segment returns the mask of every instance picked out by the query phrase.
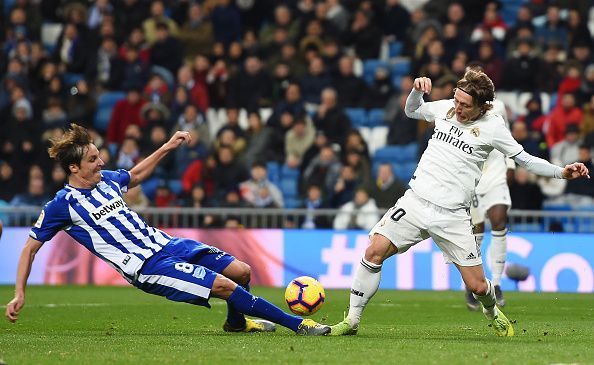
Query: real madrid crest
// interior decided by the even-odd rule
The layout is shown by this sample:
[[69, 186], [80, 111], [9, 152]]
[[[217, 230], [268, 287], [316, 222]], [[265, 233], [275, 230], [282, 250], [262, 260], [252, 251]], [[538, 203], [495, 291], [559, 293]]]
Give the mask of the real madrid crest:
[[450, 108], [446, 115], [446, 118], [449, 119], [453, 118], [455, 114], [455, 108], [451, 107], [453, 108]]
[[480, 131], [478, 127], [475, 127], [471, 129], [470, 133], [475, 137], [479, 137], [480, 133]]

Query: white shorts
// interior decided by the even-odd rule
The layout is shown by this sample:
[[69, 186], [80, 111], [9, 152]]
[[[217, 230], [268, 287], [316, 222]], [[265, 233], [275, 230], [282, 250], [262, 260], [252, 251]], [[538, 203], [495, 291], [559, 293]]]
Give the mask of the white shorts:
[[508, 184], [500, 184], [495, 186], [486, 193], [484, 194], [473, 194], [471, 204], [471, 216], [472, 224], [476, 225], [484, 222], [488, 210], [495, 205], [506, 205], [510, 210], [511, 204], [511, 199]]
[[451, 209], [443, 208], [421, 198], [410, 189], [397, 202], [395, 206], [389, 209], [376, 225], [369, 232], [370, 237], [377, 233], [389, 239], [398, 249], [398, 254], [403, 253], [419, 242], [431, 237], [441, 250], [447, 263], [453, 262], [461, 266], [476, 266], [482, 264], [480, 249], [474, 237], [469, 213], [465, 208]]

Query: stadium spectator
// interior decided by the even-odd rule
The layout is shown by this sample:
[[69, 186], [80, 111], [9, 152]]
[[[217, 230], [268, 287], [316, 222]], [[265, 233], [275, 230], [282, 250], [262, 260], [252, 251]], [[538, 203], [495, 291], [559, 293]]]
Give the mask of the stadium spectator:
[[14, 175], [14, 170], [10, 164], [6, 161], [0, 160], [0, 200], [7, 202], [9, 202], [15, 195], [21, 191], [21, 181]]
[[140, 88], [134, 85], [130, 85], [127, 91], [126, 97], [117, 102], [114, 107], [112, 113], [108, 126], [107, 133], [107, 142], [112, 143], [121, 144], [124, 138], [124, 133], [128, 125], [132, 124], [144, 127], [146, 123], [142, 118], [140, 112], [142, 108], [146, 103], [140, 92]]
[[541, 210], [543, 205], [544, 196], [539, 185], [530, 180], [530, 174], [526, 169], [519, 167], [515, 169], [515, 178], [509, 186], [513, 209], [524, 210]]
[[116, 168], [129, 169], [133, 167], [137, 163], [140, 156], [140, 151], [139, 146], [137, 140], [133, 138], [127, 137], [123, 141], [117, 156], [116, 163]]
[[178, 40], [170, 34], [170, 29], [166, 23], [160, 22], [156, 24], [156, 29], [155, 38], [150, 51], [150, 61], [153, 65], [162, 67], [168, 70], [171, 74], [175, 75], [183, 60], [182, 47]]
[[332, 192], [339, 177], [342, 165], [337, 157], [331, 146], [326, 145], [321, 147], [317, 156], [312, 159], [308, 164], [303, 173], [303, 180], [305, 187], [313, 184], [318, 185], [323, 188], [323, 194], [327, 196]]
[[381, 45], [382, 33], [380, 29], [376, 25], [374, 20], [370, 19], [369, 15], [363, 11], [359, 10], [354, 13], [354, 17], [346, 36], [346, 44], [353, 46], [358, 57], [364, 60], [378, 58]]
[[306, 196], [301, 207], [301, 208], [308, 210], [303, 219], [298, 222], [297, 227], [304, 229], [318, 229], [331, 228], [331, 223], [327, 216], [314, 214], [316, 210], [321, 209], [329, 208], [326, 204], [323, 198], [320, 186], [313, 184], [308, 186]]
[[[565, 190], [565, 194], [568, 194], [567, 200], [577, 206], [592, 206], [594, 203], [594, 180], [590, 179], [582, 179], [578, 180], [567, 181]], [[591, 152], [591, 147], [584, 145], [580, 145], [578, 152], [579, 156], [577, 160], [585, 165], [589, 169], [594, 169]]]
[[356, 190], [360, 183], [353, 167], [349, 165], [343, 165], [340, 170], [340, 174], [334, 186], [332, 191], [330, 191], [328, 201], [331, 208], [339, 208], [353, 199]]
[[368, 86], [362, 78], [355, 76], [353, 72], [354, 64], [353, 58], [349, 56], [344, 56], [340, 58], [338, 65], [338, 75], [334, 78], [333, 83], [335, 89], [338, 95], [340, 95], [340, 105], [343, 107], [361, 107], [365, 106], [366, 98], [368, 91]]
[[351, 121], [338, 104], [338, 96], [336, 91], [331, 88], [325, 88], [321, 94], [321, 102], [314, 119], [314, 124], [317, 129], [324, 132], [330, 143], [334, 143], [341, 145], [345, 142], [347, 134], [351, 129]]
[[187, 145], [181, 146], [175, 151], [175, 160], [173, 165], [175, 178], [181, 178], [186, 170], [191, 165], [193, 161], [206, 159], [208, 155], [208, 150], [206, 146], [202, 141], [202, 134], [196, 129], [192, 129], [188, 131], [192, 139]]
[[540, 60], [532, 53], [532, 42], [528, 39], [523, 38], [518, 41], [516, 49], [512, 57], [505, 62], [503, 77], [501, 81], [501, 88], [507, 90], [532, 91], [536, 89], [537, 83], [537, 74], [533, 71], [539, 68]]
[[211, 11], [211, 19], [213, 26], [214, 35], [217, 42], [221, 42], [224, 46], [228, 46], [231, 42], [241, 40], [241, 20], [239, 12], [231, 2], [230, 0], [217, 0], [217, 6]]
[[[194, 73], [191, 67], [187, 65], [180, 67], [177, 73], [177, 85], [184, 88], [188, 93], [191, 103], [197, 107], [201, 113], [205, 113], [209, 107], [209, 98], [205, 75], [200, 75], [200, 71], [196, 70]], [[205, 62], [207, 60], [202, 57]]]
[[49, 196], [45, 191], [45, 183], [42, 177], [34, 177], [29, 179], [28, 188], [27, 192], [16, 194], [11, 200], [9, 205], [17, 207], [20, 206], [37, 206], [35, 207], [43, 206], [46, 202], [50, 200]]
[[318, 57], [314, 57], [309, 63], [308, 70], [301, 80], [301, 89], [304, 102], [317, 105], [320, 104], [320, 97], [323, 90], [331, 85], [331, 81], [330, 77], [326, 71], [324, 63], [322, 59]]
[[129, 207], [133, 209], [145, 208], [150, 205], [150, 201], [144, 193], [141, 184], [137, 186], [132, 188], [127, 191], [123, 196], [124, 200]]
[[292, 127], [285, 135], [285, 164], [291, 168], [299, 168], [302, 164], [304, 155], [313, 144], [315, 137], [315, 129], [310, 119], [306, 117], [301, 117], [296, 119]]
[[512, 135], [517, 142], [521, 144], [525, 151], [535, 156], [543, 157], [542, 155], [542, 151], [540, 147], [540, 139], [534, 137], [535, 135], [540, 136], [540, 133], [538, 132], [529, 131], [526, 123], [518, 119], [514, 124], [513, 122], [511, 129]]
[[270, 99], [272, 95], [271, 84], [271, 78], [263, 67], [260, 59], [256, 56], [250, 56], [245, 59], [244, 67], [237, 75], [230, 80], [230, 85], [228, 99], [229, 105], [236, 107], [252, 110], [270, 105]]
[[410, 24], [410, 14], [406, 8], [400, 4], [400, 0], [387, 0], [385, 6], [383, 13], [381, 15], [382, 21], [381, 23], [384, 36], [389, 36], [391, 40], [397, 41], [401, 42], [406, 39], [407, 32]]
[[365, 187], [367, 191], [370, 191], [370, 195], [375, 201], [378, 207], [382, 210], [388, 209], [393, 206], [399, 198], [403, 196], [406, 190], [405, 186], [394, 174], [392, 165], [388, 163], [383, 163], [378, 167], [377, 178], [373, 182]]
[[242, 155], [243, 162], [245, 166], [250, 166], [257, 161], [264, 161], [277, 158], [276, 156], [271, 156], [270, 145], [274, 137], [274, 133], [272, 129], [264, 125], [258, 112], [250, 112], [248, 116], [248, 128], [246, 132], [246, 142], [247, 140], [246, 148]]
[[204, 12], [203, 6], [199, 3], [195, 2], [189, 5], [187, 19], [179, 31], [178, 36], [179, 41], [182, 43], [184, 51], [184, 55], [186, 59], [193, 60], [195, 56], [207, 54], [210, 50], [214, 41], [213, 26], [211, 21]]
[[333, 226], [334, 229], [357, 229], [370, 230], [379, 219], [378, 209], [375, 202], [364, 189], [358, 189], [355, 194], [353, 200], [341, 206], [340, 211], [334, 219]]
[[536, 28], [536, 38], [540, 45], [544, 47], [552, 43], [556, 43], [561, 45], [563, 49], [568, 50], [568, 31], [566, 22], [561, 19], [559, 6], [553, 3], [548, 6], [546, 12], [546, 20], [544, 24]]
[[563, 166], [578, 160], [579, 154], [579, 147], [582, 143], [579, 137], [579, 128], [576, 124], [571, 124], [566, 127], [564, 139], [554, 144], [550, 151], [550, 159], [552, 163]]
[[245, 181], [248, 177], [248, 173], [242, 164], [240, 164], [232, 149], [227, 146], [223, 146], [217, 151], [216, 158], [216, 165], [212, 171], [212, 179], [214, 183], [214, 197], [215, 201], [222, 202], [229, 191], [236, 189], [241, 181]]
[[242, 199], [253, 207], [260, 208], [265, 208], [270, 207], [281, 208], [284, 206], [284, 202], [282, 193], [278, 187], [268, 179], [266, 164], [258, 161], [252, 164], [250, 173], [252, 177], [248, 180], [244, 181], [239, 184], [239, 191]]
[[558, 105], [554, 107], [548, 118], [548, 128], [546, 132], [546, 140], [547, 144], [550, 148], [563, 139], [567, 127], [572, 124], [579, 126], [582, 121], [583, 113], [581, 109], [577, 107], [575, 97], [573, 94], [568, 93], [564, 94]]
[[68, 72], [83, 74], [89, 60], [90, 46], [79, 32], [75, 24], [69, 23], [65, 25], [63, 32], [60, 36], [54, 50], [53, 59], [59, 64], [59, 68]]
[[[395, 90], [391, 80], [389, 71], [384, 67], [378, 67], [375, 72], [372, 84], [368, 89], [364, 99], [365, 107], [370, 109], [377, 108], [384, 108], [388, 102], [395, 94]], [[367, 84], [362, 87], [367, 88]]]
[[150, 7], [150, 17], [146, 19], [142, 22], [142, 25], [147, 42], [152, 46], [158, 41], [159, 24], [163, 24], [166, 25], [171, 35], [176, 36], [178, 32], [178, 27], [177, 23], [166, 15], [164, 1], [157, 0], [153, 0]]

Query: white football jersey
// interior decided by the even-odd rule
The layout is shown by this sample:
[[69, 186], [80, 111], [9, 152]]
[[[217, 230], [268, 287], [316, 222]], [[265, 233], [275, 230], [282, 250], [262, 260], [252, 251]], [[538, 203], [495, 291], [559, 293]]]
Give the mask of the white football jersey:
[[[478, 184], [475, 189], [476, 193], [480, 195], [485, 194], [496, 186], [499, 185], [507, 185], [507, 170], [510, 168], [515, 168], [515, 162], [505, 157], [502, 153], [495, 149], [490, 154], [483, 166], [482, 175]], [[507, 112], [504, 103], [497, 99], [493, 100], [493, 108], [491, 112], [502, 116], [505, 122], [505, 126], [509, 129], [509, 123], [507, 119]]]
[[[477, 120], [464, 124], [457, 121], [454, 110], [454, 103], [453, 99], [425, 103], [422, 99], [422, 92], [413, 90], [409, 96], [410, 104], [407, 102], [407, 115], [412, 118], [435, 121], [435, 126], [433, 134], [413, 176], [409, 184], [414, 192], [424, 199], [444, 208], [455, 209], [469, 207], [472, 194], [481, 176], [483, 165], [489, 154], [494, 148], [511, 158], [523, 151], [522, 146], [513, 138], [502, 117], [492, 111], [487, 112], [484, 116]], [[416, 110], [408, 110], [409, 105]]]

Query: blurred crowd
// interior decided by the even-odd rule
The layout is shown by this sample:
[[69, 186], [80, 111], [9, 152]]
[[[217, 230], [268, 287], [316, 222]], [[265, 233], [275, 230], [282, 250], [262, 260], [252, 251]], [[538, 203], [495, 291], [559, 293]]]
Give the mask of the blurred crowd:
[[[392, 164], [375, 164], [367, 141], [346, 112], [349, 108], [384, 109], [387, 145], [418, 144], [421, 154], [432, 132], [432, 125], [408, 119], [402, 110], [414, 77], [430, 76], [435, 86], [427, 101], [451, 97], [455, 84], [469, 64], [480, 64], [500, 91], [529, 92], [523, 115], [508, 111], [512, 134], [528, 152], [560, 165], [581, 160], [592, 170], [592, 149], [594, 145], [594, 47], [589, 17], [592, 1], [384, 0], [276, 0], [236, 1], [228, 0], [180, 1], [107, 0], [85, 1], [59, 0], [4, 0], [3, 9], [0, 96], [0, 204], [42, 206], [65, 182], [66, 174], [46, 156], [48, 143], [73, 121], [90, 129], [107, 169], [129, 169], [164, 143], [175, 130], [191, 131], [192, 143], [169, 155], [157, 168], [155, 188], [149, 195], [137, 188], [126, 197], [131, 206], [342, 208], [332, 223], [309, 216], [294, 225], [302, 227], [369, 228], [377, 221], [377, 216], [356, 212], [379, 212], [392, 205], [403, 194], [407, 182], [397, 178]], [[519, 168], [510, 183], [514, 209], [541, 209], [545, 200], [574, 205], [592, 205], [594, 193], [593, 179], [571, 182], [536, 179]], [[364, 66], [374, 59], [389, 63], [395, 59], [411, 62], [409, 71], [395, 78], [390, 67], [377, 67], [369, 79], [364, 78]], [[290, 173], [297, 193], [287, 200], [286, 186], [269, 176], [271, 166]], [[97, 125], [100, 95], [118, 95], [105, 125]], [[395, 55], [388, 51], [395, 43], [402, 47]], [[543, 103], [542, 94], [550, 95], [550, 106]], [[503, 17], [512, 5], [514, 18]]]

